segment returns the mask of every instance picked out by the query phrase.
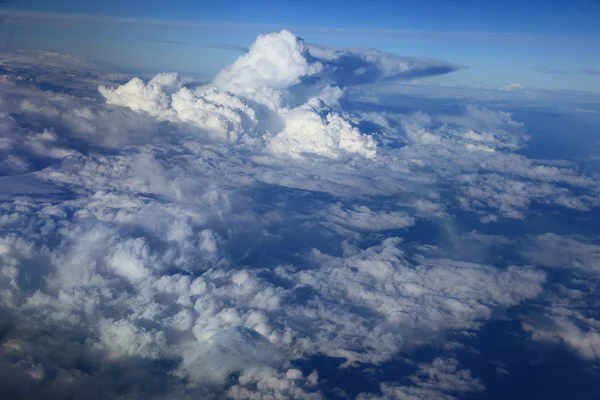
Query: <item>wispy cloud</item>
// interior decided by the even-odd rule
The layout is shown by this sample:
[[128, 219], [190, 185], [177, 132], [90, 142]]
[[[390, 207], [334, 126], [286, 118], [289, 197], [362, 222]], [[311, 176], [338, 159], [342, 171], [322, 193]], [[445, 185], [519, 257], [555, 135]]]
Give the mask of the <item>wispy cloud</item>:
[[38, 25], [80, 25], [87, 26], [91, 24], [106, 27], [125, 29], [138, 26], [150, 26], [163, 29], [199, 28], [272, 31], [285, 28], [300, 32], [307, 32], [327, 34], [386, 37], [387, 38], [409, 38], [413, 40], [467, 41], [484, 42], [508, 42], [516, 44], [562, 45], [595, 46], [600, 45], [600, 39], [569, 36], [535, 35], [529, 34], [511, 34], [488, 32], [466, 31], [416, 30], [386, 29], [366, 29], [344, 28], [324, 26], [285, 26], [277, 24], [254, 24], [228, 23], [209, 21], [195, 21], [167, 20], [90, 15], [50, 13], [12, 9], [0, 10], [0, 18], [4, 18], [21, 23], [34, 23]]
[[537, 65], [533, 67], [535, 71], [548, 74], [564, 74], [568, 73], [568, 71], [561, 69], [549, 67], [547, 66]]
[[578, 72], [582, 74], [595, 75], [600, 75], [600, 69], [596, 68], [588, 68], [586, 69], [582, 69]]
[[575, 74], [596, 75], [600, 75], [600, 69], [596, 68], [586, 68], [574, 70], [562, 69], [545, 66], [537, 65], [532, 68], [538, 72], [549, 74]]
[[164, 44], [171, 44], [196, 47], [211, 48], [230, 50], [241, 52], [245, 52], [248, 51], [248, 48], [244, 46], [235, 45], [219, 43], [193, 43], [171, 40], [155, 38], [140, 38], [140, 40], [148, 42]]

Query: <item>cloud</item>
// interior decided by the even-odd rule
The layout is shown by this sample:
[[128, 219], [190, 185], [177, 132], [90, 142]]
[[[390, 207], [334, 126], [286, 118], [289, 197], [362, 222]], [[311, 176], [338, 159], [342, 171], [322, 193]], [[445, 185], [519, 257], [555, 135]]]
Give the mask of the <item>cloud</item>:
[[351, 154], [355, 153], [372, 160], [376, 155], [376, 144], [371, 136], [364, 135], [346, 119], [343, 115], [329, 111], [323, 102], [315, 101], [310, 101], [306, 104], [284, 114], [285, 127], [283, 131], [268, 142], [267, 149], [276, 154], [282, 154], [297, 157], [305, 153], [311, 153], [334, 159], [338, 158], [345, 153]]
[[[286, 28], [298, 31], [363, 37], [368, 36], [379, 38], [408, 38], [412, 40], [433, 40], [465, 42], [480, 41], [508, 43], [520, 45], [524, 44], [582, 46], [597, 46], [599, 41], [594, 38], [587, 38], [552, 35], [538, 35], [522, 33], [511, 34], [485, 31], [451, 31], [429, 30], [391, 29], [366, 29], [331, 27], [303, 26], [289, 26]], [[127, 29], [132, 26], [157, 27], [164, 29], [209, 29], [213, 31], [217, 29], [230, 30], [273, 31], [282, 29], [284, 26], [273, 24], [257, 24], [175, 20], [134, 18], [92, 15], [51, 13], [45, 12], [8, 9], [0, 11], [0, 16], [22, 24], [35, 24], [47, 26], [92, 26], [115, 29]]]
[[535, 240], [523, 254], [529, 261], [535, 264], [553, 268], [572, 269], [590, 273], [600, 273], [600, 245], [581, 238], [560, 236], [552, 233], [548, 233], [537, 236]]
[[535, 66], [534, 69], [539, 72], [550, 74], [573, 74], [596, 75], [600, 75], [600, 69], [591, 68], [575, 69], [568, 70], [562, 69], [553, 68], [544, 66]]
[[99, 92], [106, 98], [108, 104], [124, 105], [135, 111], [145, 111], [151, 115], [168, 119], [170, 112], [170, 100], [168, 96], [168, 92], [174, 92], [179, 89], [176, 74], [160, 74], [155, 77], [146, 84], [140, 78], [134, 78], [126, 84], [115, 89], [108, 89], [102, 86], [99, 88]]
[[[469, 259], [436, 246], [433, 234], [422, 240], [410, 236], [419, 229], [450, 224], [461, 212], [481, 219], [527, 218], [534, 203], [584, 210], [597, 206], [597, 181], [566, 165], [547, 165], [517, 152], [527, 145], [526, 127], [509, 113], [470, 105], [453, 115], [344, 110], [345, 85], [437, 71], [442, 63], [392, 56], [369, 50], [312, 47], [288, 31], [260, 36], [247, 52], [208, 83], [194, 87], [175, 74], [159, 74], [150, 79], [134, 78], [118, 84], [99, 85], [99, 96], [60, 93], [21, 79], [12, 69], [0, 83], [0, 199], [0, 346], [0, 392], [16, 398], [48, 397], [139, 398], [324, 398], [326, 379], [317, 366], [302, 370], [294, 363], [317, 356], [341, 359], [345, 368], [377, 368], [423, 346], [445, 349], [448, 338], [459, 332], [473, 332], [508, 309], [541, 298], [550, 276], [545, 257], [530, 256], [526, 263]], [[379, 393], [363, 393], [361, 398], [392, 397], [440, 398], [480, 391], [485, 387], [452, 358], [440, 357], [419, 367], [408, 380], [385, 383]], [[594, 248], [566, 242], [574, 249], [560, 257], [582, 263], [593, 262]], [[496, 238], [471, 235], [477, 243], [502, 241]]]
[[466, 370], [459, 370], [459, 365], [456, 360], [450, 359], [437, 358], [429, 364], [420, 364], [417, 372], [408, 378], [414, 385], [402, 385], [401, 383], [387, 382], [381, 384], [381, 395], [365, 394], [360, 394], [356, 400], [398, 399], [403, 400], [425, 400], [442, 399], [446, 400], [457, 399], [452, 394], [464, 394], [482, 391], [485, 387], [480, 379], [473, 378], [470, 371]]
[[528, 239], [522, 247], [521, 254], [531, 264], [552, 269], [559, 269], [564, 273], [568, 274], [569, 278], [557, 284], [555, 288], [546, 295], [546, 300], [536, 314], [530, 313], [524, 316], [522, 325], [533, 341], [548, 344], [561, 344], [569, 348], [585, 360], [600, 360], [600, 323], [597, 319], [594, 304], [598, 283], [600, 248], [595, 239], [585, 238], [577, 235], [563, 236], [552, 233], [546, 233]]
[[373, 211], [366, 206], [355, 207], [352, 209], [344, 209], [342, 205], [338, 203], [332, 206], [325, 212], [323, 216], [333, 223], [344, 226], [360, 230], [371, 231], [377, 231], [399, 229], [407, 228], [415, 224], [415, 219], [404, 212], [397, 212], [389, 211], [377, 212]]
[[523, 323], [524, 330], [530, 334], [532, 339], [537, 342], [548, 343], [563, 343], [584, 359], [592, 360], [596, 360], [600, 359], [600, 321], [586, 316], [581, 311], [574, 311], [569, 307], [555, 307], [547, 309], [546, 314], [541, 318], [537, 318]]
[[149, 42], [153, 43], [170, 44], [174, 44], [188, 46], [197, 47], [212, 48], [230, 50], [242, 52], [248, 51], [247, 47], [241, 46], [228, 44], [216, 43], [190, 43], [186, 42], [163, 39], [155, 38], [141, 38], [140, 40]]
[[304, 377], [301, 371], [297, 369], [288, 369], [284, 374], [273, 369], [257, 369], [253, 368], [247, 370], [240, 376], [238, 384], [233, 386], [228, 390], [227, 395], [233, 399], [238, 400], [248, 400], [270, 398], [313, 400], [319, 400], [324, 398], [322, 394], [313, 388], [317, 385], [318, 375], [316, 372], [311, 373], [308, 377]]
[[517, 83], [508, 83], [507, 85], [502, 88], [502, 90], [509, 90], [507, 91], [513, 90], [517, 90], [522, 89], [525, 87], [521, 84]]
[[300, 83], [301, 79], [313, 78], [340, 86], [371, 83], [384, 79], [402, 79], [443, 74], [456, 71], [459, 67], [445, 61], [421, 58], [402, 57], [367, 48], [344, 48], [306, 44], [287, 30], [280, 33], [260, 36], [251, 46], [248, 54], [241, 57], [217, 75], [215, 82], [218, 87], [236, 91], [243, 89], [261, 87], [280, 89]]
[[595, 207], [595, 196], [576, 196], [567, 188], [555, 184], [562, 183], [575, 187], [588, 187], [591, 195], [597, 191], [596, 180], [578, 175], [573, 169], [543, 165], [511, 152], [525, 146], [529, 138], [525, 133], [523, 124], [513, 120], [511, 114], [468, 106], [463, 116], [439, 117], [441, 124], [423, 113], [417, 113], [401, 121], [409, 145], [402, 148], [404, 160], [438, 170], [439, 177], [446, 176], [457, 189], [457, 199], [462, 208], [476, 212], [495, 209], [508, 218], [523, 218], [522, 210], [528, 209], [532, 203], [553, 204], [579, 210], [586, 210]]
[[343, 86], [372, 83], [385, 79], [411, 79], [444, 74], [456, 71], [461, 67], [444, 61], [424, 58], [413, 58], [397, 56], [368, 48], [343, 48], [315, 45], [310, 45], [309, 49], [311, 56], [315, 57], [325, 65], [333, 82]]
[[538, 72], [550, 74], [564, 74], [569, 72], [563, 69], [553, 68], [546, 66], [539, 65], [534, 67], [534, 69]]
[[589, 68], [585, 69], [581, 69], [579, 72], [583, 74], [592, 75], [600, 75], [600, 69], [592, 68]]
[[240, 57], [233, 63], [220, 72], [215, 78], [215, 83], [217, 87], [237, 93], [243, 93], [247, 90], [262, 88], [275, 90], [287, 88], [300, 83], [302, 78], [312, 76], [322, 71], [323, 66], [319, 61], [310, 59], [307, 47], [303, 41], [287, 30], [277, 33], [259, 36], [255, 42], [251, 45], [248, 53]]
[[[110, 104], [116, 104], [143, 111], [162, 120], [189, 123], [212, 134], [219, 132], [221, 137], [235, 142], [247, 133], [246, 139], [252, 140], [252, 136], [260, 136], [262, 128], [269, 131], [283, 125], [284, 129], [268, 141], [266, 148], [276, 154], [299, 156], [303, 153], [312, 153], [334, 159], [345, 153], [354, 153], [371, 159], [376, 155], [375, 144], [370, 136], [362, 134], [345, 115], [331, 110], [343, 92], [337, 85], [360, 83], [401, 76], [408, 73], [437, 73], [438, 63], [431, 61], [409, 60], [371, 51], [364, 54], [360, 66], [369, 65], [376, 73], [358, 81], [342, 77], [340, 73], [346, 74], [343, 66], [354, 61], [346, 59], [349, 54], [356, 58], [356, 53], [331, 53], [332, 49], [321, 48], [315, 52], [323, 58], [315, 58], [303, 41], [286, 30], [279, 33], [260, 36], [248, 52], [218, 74], [213, 81], [214, 88], [197, 89], [195, 93], [180, 86], [175, 75], [158, 75], [146, 84], [137, 78], [117, 88], [99, 87], [100, 92]], [[364, 75], [365, 71], [358, 73], [355, 64], [346, 68], [355, 76]], [[264, 114], [262, 127], [256, 118]], [[268, 132], [264, 131], [261, 136], [266, 139]], [[310, 83], [301, 86], [310, 77]]]

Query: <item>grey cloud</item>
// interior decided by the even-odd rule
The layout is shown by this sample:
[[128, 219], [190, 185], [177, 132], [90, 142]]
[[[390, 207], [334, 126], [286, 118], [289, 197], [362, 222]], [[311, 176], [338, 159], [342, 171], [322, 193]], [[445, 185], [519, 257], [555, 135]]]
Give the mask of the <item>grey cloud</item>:
[[445, 74], [460, 70], [459, 66], [445, 61], [432, 59], [403, 57], [385, 53], [374, 49], [362, 48], [341, 48], [313, 45], [309, 45], [308, 49], [311, 55], [326, 64], [326, 68], [332, 68], [332, 80], [342, 86], [371, 83], [384, 79], [411, 79]]

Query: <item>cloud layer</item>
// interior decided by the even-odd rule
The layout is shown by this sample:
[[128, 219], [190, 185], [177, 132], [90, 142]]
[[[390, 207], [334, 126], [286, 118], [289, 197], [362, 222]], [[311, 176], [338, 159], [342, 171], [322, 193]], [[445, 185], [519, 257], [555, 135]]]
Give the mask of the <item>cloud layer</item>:
[[[301, 371], [294, 363], [317, 355], [341, 359], [347, 369], [384, 363], [422, 346], [444, 347], [448, 338], [457, 333], [469, 335], [507, 309], [540, 298], [556, 261], [525, 251], [531, 263], [468, 261], [435, 245], [405, 240], [411, 229], [428, 224], [447, 224], [461, 212], [485, 222], [527, 218], [535, 204], [582, 212], [598, 206], [598, 182], [567, 167], [550, 166], [517, 153], [528, 142], [525, 126], [508, 113], [469, 105], [458, 115], [444, 115], [350, 112], [342, 108], [345, 86], [447, 72], [455, 68], [445, 62], [397, 57], [372, 50], [309, 46], [288, 31], [260, 36], [248, 51], [204, 86], [189, 87], [177, 74], [160, 74], [148, 80], [134, 78], [121, 85], [100, 85], [101, 99], [32, 88], [8, 73], [0, 82], [0, 188], [0, 297], [1, 313], [0, 392], [15, 398], [113, 398], [124, 395], [147, 398], [325, 398], [318, 369]], [[450, 398], [456, 394], [483, 391], [485, 385], [451, 358], [439, 357], [419, 364], [411, 378], [383, 383], [378, 393], [361, 393], [358, 398]], [[588, 247], [580, 269], [587, 271], [595, 250]], [[539, 247], [556, 238], [540, 237]]]

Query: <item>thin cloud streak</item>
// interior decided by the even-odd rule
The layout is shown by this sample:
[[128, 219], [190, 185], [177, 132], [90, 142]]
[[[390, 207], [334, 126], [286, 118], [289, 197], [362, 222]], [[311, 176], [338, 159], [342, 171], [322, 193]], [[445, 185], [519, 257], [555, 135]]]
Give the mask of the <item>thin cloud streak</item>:
[[560, 69], [548, 67], [546, 66], [541, 66], [537, 65], [539, 66], [534, 66], [534, 70], [541, 73], [552, 74], [566, 74], [569, 72], [568, 71]]
[[140, 40], [153, 43], [167, 44], [171, 44], [187, 46], [207, 48], [212, 48], [230, 50], [240, 52], [247, 52], [248, 48], [244, 46], [235, 45], [219, 43], [192, 43], [170, 40], [154, 38], [140, 38]]
[[587, 68], [575, 70], [567, 70], [538, 65], [533, 67], [535, 71], [547, 74], [573, 74], [596, 75], [600, 75], [600, 69], [592, 68]]
[[581, 74], [594, 75], [600, 75], [600, 69], [589, 68], [587, 69], [583, 69], [579, 71]]
[[200, 28], [223, 29], [258, 30], [279, 30], [285, 28], [301, 32], [310, 32], [328, 34], [381, 36], [391, 38], [409, 38], [413, 39], [487, 42], [492, 41], [529, 44], [595, 46], [600, 45], [600, 39], [585, 38], [569, 36], [532, 35], [528, 34], [508, 34], [484, 32], [466, 31], [407, 30], [387, 29], [361, 29], [311, 26], [286, 26], [274, 24], [249, 24], [197, 21], [179, 21], [90, 15], [50, 13], [10, 9], [0, 11], [0, 18], [5, 18], [15, 21], [52, 25], [77, 24], [95, 24], [107, 27], [151, 26], [161, 28]]

